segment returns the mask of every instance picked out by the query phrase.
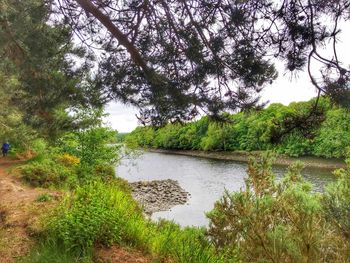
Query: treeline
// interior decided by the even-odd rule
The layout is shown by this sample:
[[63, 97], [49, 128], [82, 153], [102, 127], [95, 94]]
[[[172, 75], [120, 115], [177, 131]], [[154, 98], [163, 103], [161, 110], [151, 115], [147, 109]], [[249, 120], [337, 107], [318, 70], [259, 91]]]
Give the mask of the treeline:
[[315, 108], [315, 99], [305, 102], [293, 102], [287, 106], [277, 103], [272, 104], [264, 110], [245, 112], [233, 114], [224, 114], [220, 120], [214, 120], [206, 116], [196, 121], [184, 124], [169, 124], [161, 128], [138, 127], [124, 139], [128, 145], [157, 148], [189, 150], [220, 151], [249, 151], [274, 150], [279, 153], [295, 157], [299, 156], [310, 155], [330, 158], [332, 157], [341, 158], [345, 157], [350, 145], [350, 115], [346, 109], [333, 106], [327, 98], [321, 98]]
[[10, 142], [13, 149], [29, 149], [36, 137], [43, 137], [52, 141], [61, 136], [66, 132], [88, 128], [102, 113], [99, 92], [90, 73], [91, 68], [94, 62], [93, 57], [89, 56], [87, 48], [74, 45], [72, 29], [62, 21], [61, 23], [53, 21], [51, 1], [34, 0], [20, 1], [0, 1], [0, 58], [0, 99], [1, 103], [0, 114], [0, 140]]

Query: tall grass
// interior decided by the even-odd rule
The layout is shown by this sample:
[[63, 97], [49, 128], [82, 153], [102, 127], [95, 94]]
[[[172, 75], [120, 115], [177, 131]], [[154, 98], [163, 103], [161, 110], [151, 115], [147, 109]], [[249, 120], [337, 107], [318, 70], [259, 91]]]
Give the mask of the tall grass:
[[128, 245], [139, 249], [150, 255], [156, 261], [162, 262], [166, 261], [186, 263], [214, 262], [225, 262], [222, 255], [217, 255], [214, 248], [206, 238], [204, 234], [204, 229], [196, 228], [189, 228], [181, 229], [175, 222], [161, 221], [157, 223], [152, 222], [144, 217], [141, 210], [128, 192], [121, 190], [118, 184], [112, 183], [107, 184], [101, 181], [93, 181], [79, 187], [63, 201], [49, 220], [47, 227], [48, 239], [53, 243], [59, 244], [70, 254], [83, 258], [89, 257], [92, 253], [95, 244], [101, 244], [107, 246], [114, 244]]
[[91, 261], [89, 257], [84, 258], [78, 257], [67, 251], [62, 247], [61, 247], [55, 243], [46, 241], [37, 245], [30, 253], [30, 254], [25, 257], [18, 259], [17, 263], [82, 263], [87, 262]]

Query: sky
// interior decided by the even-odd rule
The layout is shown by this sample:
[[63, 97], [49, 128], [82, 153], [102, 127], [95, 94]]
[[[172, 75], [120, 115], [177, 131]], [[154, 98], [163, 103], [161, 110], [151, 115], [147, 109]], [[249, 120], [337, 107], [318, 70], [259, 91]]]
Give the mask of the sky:
[[[278, 102], [287, 105], [291, 102], [298, 101], [306, 101], [317, 95], [317, 91], [313, 86], [306, 71], [302, 72], [298, 72], [297, 76], [292, 77], [290, 73], [285, 72], [284, 67], [281, 63], [277, 62], [276, 67], [279, 73], [278, 77], [272, 84], [267, 86], [261, 93], [262, 101], [269, 101], [269, 103], [273, 103]], [[116, 102], [111, 102], [106, 107], [106, 113], [109, 114], [105, 119], [106, 124], [117, 130], [119, 132], [130, 132], [139, 125], [136, 116], [138, 112], [135, 108]], [[341, 61], [347, 63], [343, 66], [350, 68], [350, 27], [345, 25], [342, 27], [342, 32], [339, 37], [338, 48], [338, 55]], [[323, 54], [327, 54], [327, 49], [323, 49]]]
[[[286, 105], [294, 101], [304, 101], [316, 96], [317, 93], [304, 72], [298, 79], [291, 80], [288, 74], [285, 76], [279, 76], [277, 80], [273, 84], [266, 87], [262, 92], [262, 101], [268, 101], [271, 103], [277, 102], [282, 103]], [[130, 132], [138, 126], [138, 121], [135, 115], [138, 113], [137, 109], [117, 102], [112, 102], [107, 105], [106, 111], [109, 115], [105, 120], [112, 128], [118, 130], [118, 132]]]

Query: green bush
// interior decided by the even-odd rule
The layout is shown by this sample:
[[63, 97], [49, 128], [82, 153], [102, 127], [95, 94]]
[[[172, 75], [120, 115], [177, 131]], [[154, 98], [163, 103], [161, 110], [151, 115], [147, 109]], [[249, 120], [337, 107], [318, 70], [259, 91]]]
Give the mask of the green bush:
[[60, 139], [56, 149], [59, 153], [63, 154], [67, 153], [71, 155], [79, 158], [81, 165], [86, 166], [92, 167], [98, 165], [109, 165], [116, 164], [119, 160], [119, 154], [120, 145], [114, 144], [114, 141], [116, 137], [116, 132], [108, 128], [100, 127], [95, 127], [83, 131], [72, 133], [67, 134]]
[[335, 171], [335, 175], [339, 178], [337, 181], [327, 186], [323, 199], [323, 203], [327, 220], [336, 226], [337, 232], [346, 240], [347, 250], [347, 258], [350, 258], [350, 158], [347, 161], [347, 168]]
[[205, 236], [205, 230], [197, 228], [190, 227], [183, 229], [173, 223], [165, 221], [158, 223], [155, 234], [151, 242], [154, 250], [157, 254], [162, 256], [161, 259], [172, 258], [175, 262], [184, 263], [225, 263], [233, 262], [232, 260], [224, 257], [224, 253], [218, 253], [207, 238]]
[[100, 179], [106, 182], [113, 180], [116, 178], [115, 167], [111, 165], [100, 165], [92, 166], [84, 165], [80, 165], [76, 167], [77, 177], [80, 183], [84, 183], [91, 180]]
[[280, 153], [288, 155], [288, 156], [297, 157], [305, 155], [310, 155], [312, 152], [312, 140], [305, 138], [302, 134], [297, 132], [294, 132], [287, 135], [277, 147], [277, 152]]
[[48, 187], [53, 186], [57, 187], [60, 186], [64, 186], [69, 178], [76, 176], [74, 171], [67, 167], [59, 163], [54, 160], [48, 159], [42, 159], [41, 161], [37, 160], [21, 166], [20, 168], [21, 177], [27, 182], [33, 186], [40, 187]]
[[318, 156], [327, 157], [338, 157], [336, 158], [346, 157], [348, 148], [350, 148], [350, 115], [348, 111], [344, 109], [339, 108], [335, 108], [327, 112], [326, 119], [322, 125], [315, 140], [314, 154]]
[[66, 134], [55, 146], [49, 145], [44, 140], [38, 140], [33, 143], [36, 155], [25, 164], [20, 167], [20, 171], [23, 179], [34, 186], [48, 187], [53, 186], [66, 186], [73, 189], [79, 182], [83, 183], [89, 180], [94, 180], [95, 177], [98, 177], [105, 181], [109, 181], [115, 179], [115, 170], [114, 166], [119, 160], [119, 146], [107, 143], [113, 142], [115, 136], [115, 132], [108, 129], [99, 127], [79, 132]]
[[[266, 156], [258, 160], [251, 160], [248, 169], [248, 177], [245, 190], [231, 194], [226, 192], [222, 199], [216, 203], [214, 208], [208, 215], [210, 222], [208, 233], [209, 237], [218, 249], [229, 253], [230, 257], [245, 262], [346, 262], [348, 248], [345, 236], [337, 234], [335, 224], [326, 219], [321, 200], [321, 195], [312, 192], [311, 185], [305, 182], [300, 175], [301, 165], [297, 163], [291, 167], [282, 181], [276, 182], [271, 169], [271, 160]], [[344, 211], [340, 225], [343, 220], [348, 223], [350, 219], [346, 209], [341, 204], [338, 210]], [[348, 204], [350, 197], [341, 197], [347, 200]], [[338, 208], [330, 203], [329, 207]], [[346, 202], [341, 202], [344, 206]], [[330, 217], [334, 218], [335, 214]]]

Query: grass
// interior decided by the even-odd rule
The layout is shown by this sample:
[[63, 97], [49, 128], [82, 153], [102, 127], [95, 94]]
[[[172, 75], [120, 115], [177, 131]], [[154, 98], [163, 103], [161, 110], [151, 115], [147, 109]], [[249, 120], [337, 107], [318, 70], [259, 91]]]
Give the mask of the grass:
[[34, 248], [30, 253], [30, 254], [25, 257], [20, 258], [17, 263], [49, 263], [47, 262], [54, 263], [72, 263], [89, 262], [89, 258], [84, 259], [82, 258], [77, 257], [66, 251], [66, 250], [54, 243], [47, 242], [41, 243]]
[[42, 246], [38, 248], [36, 254], [29, 256], [35, 260], [30, 262], [40, 262], [53, 254], [49, 252], [58, 248], [51, 244], [59, 244], [60, 251], [65, 251], [63, 260], [72, 260], [60, 262], [74, 262], [77, 258], [86, 260], [90, 258], [93, 253], [93, 249], [96, 244], [107, 246], [114, 244], [136, 248], [148, 254], [156, 262], [202, 263], [209, 262], [213, 263], [226, 262], [223, 255], [217, 255], [215, 249], [206, 238], [204, 229], [198, 228], [188, 228], [182, 229], [179, 225], [168, 221], [152, 222], [144, 217], [141, 210], [128, 192], [121, 190], [118, 183], [105, 183], [101, 181], [93, 181], [79, 187], [60, 204], [53, 216], [47, 217], [46, 241]]
[[42, 193], [44, 194], [40, 194], [35, 201], [38, 202], [47, 202], [52, 200], [52, 197], [47, 193]]

